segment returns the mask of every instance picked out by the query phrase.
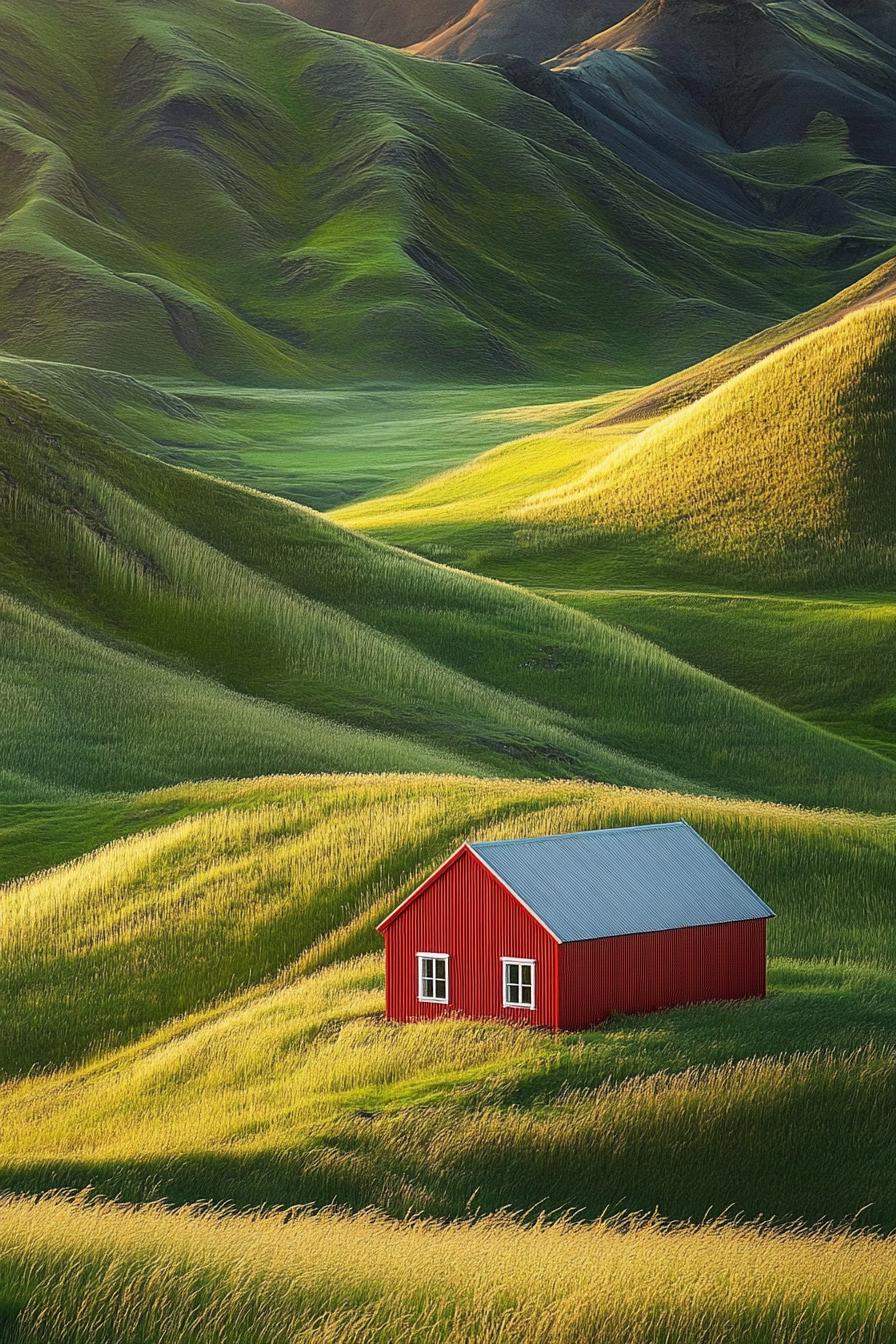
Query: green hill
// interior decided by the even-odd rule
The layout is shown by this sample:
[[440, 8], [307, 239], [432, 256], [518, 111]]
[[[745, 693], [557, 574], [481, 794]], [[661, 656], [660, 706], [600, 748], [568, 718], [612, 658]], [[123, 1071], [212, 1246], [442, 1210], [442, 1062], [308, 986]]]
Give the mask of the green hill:
[[[436, 776], [322, 777], [196, 786], [131, 801], [157, 828], [4, 890], [2, 1068], [11, 1075], [54, 1062], [63, 1072], [9, 1082], [0, 1096], [0, 1169], [6, 1189], [89, 1184], [109, 1192], [187, 1200], [322, 1202], [459, 1216], [468, 1208], [576, 1208], [592, 1218], [608, 1208], [657, 1208], [671, 1216], [699, 1219], [710, 1204], [785, 1218], [849, 1217], [872, 1198], [871, 1222], [895, 1223], [896, 1195], [888, 1166], [870, 1169], [892, 1138], [892, 1059], [858, 1047], [893, 1036], [892, 820], [567, 783], [483, 781]], [[459, 1020], [399, 1028], [382, 1022], [382, 969], [374, 923], [464, 837], [543, 833], [687, 817], [773, 905], [771, 998], [614, 1022], [578, 1039]], [[55, 811], [61, 827], [72, 804], [59, 803]], [[167, 809], [183, 819], [158, 827]]]
[[55, 0], [35, 0], [24, 13], [15, 0], [0, 3], [0, 153], [0, 295], [3, 345], [17, 355], [137, 373], [267, 384], [313, 379], [512, 377], [591, 371], [626, 383], [671, 371], [821, 299], [864, 272], [890, 238], [879, 210], [863, 244], [845, 256], [831, 245], [828, 226], [776, 229], [724, 218], [647, 179], [541, 99], [529, 97], [493, 70], [421, 61], [345, 37], [324, 34], [268, 7], [216, 0], [71, 1], [63, 18]]
[[[523, 575], [529, 562], [552, 583], [552, 555], [558, 575], [578, 569], [580, 587], [600, 576], [638, 575], [639, 582], [690, 580], [710, 586], [733, 585], [774, 590], [888, 589], [894, 573], [892, 420], [896, 305], [886, 301], [862, 303], [858, 298], [802, 319], [806, 337], [787, 341], [796, 328], [774, 331], [694, 372], [629, 399], [608, 399], [606, 412], [553, 435], [509, 445], [402, 495], [350, 506], [336, 514], [345, 523], [415, 545], [443, 544], [448, 555], [476, 546], [490, 569], [490, 545]], [[692, 399], [707, 383], [713, 390]]]
[[777, 586], [889, 588], [896, 570], [896, 538], [892, 498], [896, 459], [893, 452], [896, 379], [896, 303], [883, 303], [863, 310], [776, 353], [697, 402], [637, 436], [571, 483], [533, 498], [519, 514], [521, 521], [572, 527], [582, 533], [655, 538], [660, 553], [668, 552], [707, 574], [753, 574]]
[[[3, 715], [4, 767], [18, 777], [98, 791], [170, 782], [218, 771], [344, 767], [356, 744], [366, 762], [432, 768], [435, 759], [460, 768], [729, 791], [784, 800], [876, 808], [888, 805], [895, 768], [697, 672], [637, 638], [520, 590], [447, 569], [349, 533], [307, 509], [174, 468], [137, 454], [55, 415], [38, 398], [3, 392], [0, 447], [3, 519], [0, 577], [9, 603], [3, 684], [12, 710]], [[178, 695], [206, 706], [180, 742]], [[217, 703], [235, 735], [204, 727]], [[82, 693], [91, 685], [108, 687], [106, 700]], [[159, 672], [152, 695], [138, 693]]]

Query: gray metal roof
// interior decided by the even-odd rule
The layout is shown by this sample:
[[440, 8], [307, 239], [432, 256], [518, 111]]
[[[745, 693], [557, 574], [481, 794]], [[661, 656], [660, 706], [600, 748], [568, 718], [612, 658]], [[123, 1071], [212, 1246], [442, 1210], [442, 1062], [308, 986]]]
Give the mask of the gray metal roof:
[[485, 864], [562, 943], [771, 917], [774, 913], [687, 822], [677, 822], [532, 838], [470, 843], [470, 848]]

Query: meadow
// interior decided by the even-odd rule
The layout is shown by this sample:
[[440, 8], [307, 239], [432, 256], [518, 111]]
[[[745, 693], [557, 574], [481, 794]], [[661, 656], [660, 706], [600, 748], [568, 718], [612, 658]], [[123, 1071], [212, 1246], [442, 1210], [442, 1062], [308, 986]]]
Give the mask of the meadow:
[[[308, 509], [147, 458], [58, 414], [32, 395], [0, 388], [6, 477], [0, 491], [5, 527], [0, 549], [0, 575], [7, 597], [4, 692], [10, 710], [1, 719], [6, 796], [36, 796], [51, 786], [94, 792], [139, 789], [205, 776], [344, 768], [444, 768], [481, 774], [568, 777], [888, 811], [896, 776], [894, 764], [730, 687], [635, 636], [534, 594], [429, 562], [360, 537]], [[103, 681], [107, 702], [83, 694], [95, 676]], [[217, 713], [233, 728], [226, 734], [206, 729]]]
[[449, 1344], [478, 1340], [504, 1344], [522, 1337], [535, 1343], [569, 1344], [596, 1337], [608, 1344], [816, 1344], [839, 1338], [863, 1344], [889, 1337], [896, 1324], [893, 1244], [870, 1236], [825, 1232], [808, 1237], [759, 1226], [682, 1228], [655, 1221], [598, 1223], [586, 1228], [557, 1224], [521, 1228], [510, 1216], [447, 1225], [417, 1220], [395, 1225], [370, 1214], [227, 1217], [203, 1209], [174, 1215], [157, 1208], [129, 1208], [56, 1198], [39, 1202], [7, 1200], [0, 1206], [0, 1260], [6, 1317], [16, 1321], [9, 1339], [57, 1344], [114, 1339], [126, 1344], [149, 1338], [168, 1344], [214, 1339], [222, 1344], [382, 1344], [402, 1338]]
[[[698, 1222], [709, 1209], [778, 1219], [896, 1227], [896, 1194], [886, 1157], [892, 1143], [893, 938], [890, 889], [896, 837], [892, 820], [572, 783], [489, 781], [437, 776], [308, 776], [185, 788], [118, 801], [117, 839], [101, 851], [5, 887], [0, 1168], [5, 1188], [27, 1192], [88, 1186], [110, 1197], [187, 1203], [214, 1198], [245, 1209], [273, 1203], [326, 1205], [453, 1218], [511, 1208], [598, 1218], [605, 1210], [642, 1210]], [[689, 819], [774, 906], [770, 998], [612, 1022], [598, 1031], [567, 1037], [453, 1020], [403, 1027], [383, 1023], [382, 963], [374, 924], [464, 838], [550, 832], [682, 817]], [[73, 800], [42, 805], [51, 825], [32, 835], [31, 868], [43, 861], [39, 843], [85, 806]], [[153, 828], [127, 836], [140, 816]]]
[[[892, 478], [896, 368], [891, 15], [881, 5], [649, 3], [611, 32], [543, 67], [494, 55], [479, 65], [432, 61], [304, 25], [278, 7], [232, 0], [0, 0], [0, 1342], [21, 1344], [896, 1344], [896, 732]], [[387, 1022], [379, 921], [463, 841], [687, 819], [770, 905], [768, 997], [615, 1018], [580, 1033], [552, 1034], [494, 1021]], [[540, 8], [484, 0], [460, 26], [477, 51], [495, 20]]]

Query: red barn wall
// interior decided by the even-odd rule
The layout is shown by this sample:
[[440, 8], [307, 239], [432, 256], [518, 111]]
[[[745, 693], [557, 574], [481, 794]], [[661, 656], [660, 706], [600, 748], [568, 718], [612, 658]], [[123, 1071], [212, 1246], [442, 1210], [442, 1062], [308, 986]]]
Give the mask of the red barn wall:
[[703, 1001], [763, 997], [766, 987], [766, 920], [747, 921], [563, 944], [559, 949], [559, 1024], [562, 1029], [583, 1029], [617, 1013], [640, 1013]]
[[[404, 1021], [458, 1014], [479, 1018], [497, 1018], [541, 1026], [558, 1026], [558, 943], [469, 851], [463, 851], [383, 930], [386, 958], [387, 1014], [391, 1020]], [[536, 961], [536, 1009], [504, 1008], [502, 956]], [[417, 952], [449, 955], [449, 1004], [443, 1005], [418, 1001]]]

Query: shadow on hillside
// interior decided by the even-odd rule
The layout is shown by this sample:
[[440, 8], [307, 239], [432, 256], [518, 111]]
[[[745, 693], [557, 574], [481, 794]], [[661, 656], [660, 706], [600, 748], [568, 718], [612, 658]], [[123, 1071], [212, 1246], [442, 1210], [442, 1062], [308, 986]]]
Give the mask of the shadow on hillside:
[[604, 1027], [572, 1038], [571, 1053], [547, 1064], [536, 1073], [499, 1082], [494, 1095], [506, 1104], [534, 1104], [552, 1098], [560, 1089], [597, 1087], [603, 1083], [665, 1071], [678, 1072], [697, 1066], [710, 1067], [744, 1059], [776, 1057], [811, 1051], [853, 1051], [872, 1041], [883, 1045], [896, 1040], [896, 974], [874, 966], [777, 960], [771, 964], [767, 999], [698, 1005], [641, 1016], [612, 1018]]
[[[894, 976], [868, 968], [777, 963], [768, 1000], [739, 1005], [716, 1005], [615, 1022], [603, 1031], [565, 1040], [523, 1079], [445, 1094], [437, 1105], [332, 1116], [315, 1134], [267, 1151], [196, 1152], [128, 1160], [6, 1162], [0, 1166], [0, 1188], [20, 1193], [89, 1188], [98, 1195], [130, 1201], [163, 1200], [176, 1206], [205, 1201], [238, 1209], [327, 1205], [450, 1218], [508, 1208], [533, 1213], [569, 1211], [578, 1219], [594, 1219], [609, 1211], [654, 1211], [673, 1219], [699, 1220], [728, 1211], [785, 1222], [836, 1222], [896, 1229], [896, 1178], [892, 1163], [896, 1106], [896, 1057], [884, 1047], [896, 1038]], [[818, 1052], [808, 1064], [691, 1079], [684, 1088], [674, 1076], [645, 1091], [613, 1088], [597, 1096], [587, 1090], [613, 1079], [797, 1052]]]

